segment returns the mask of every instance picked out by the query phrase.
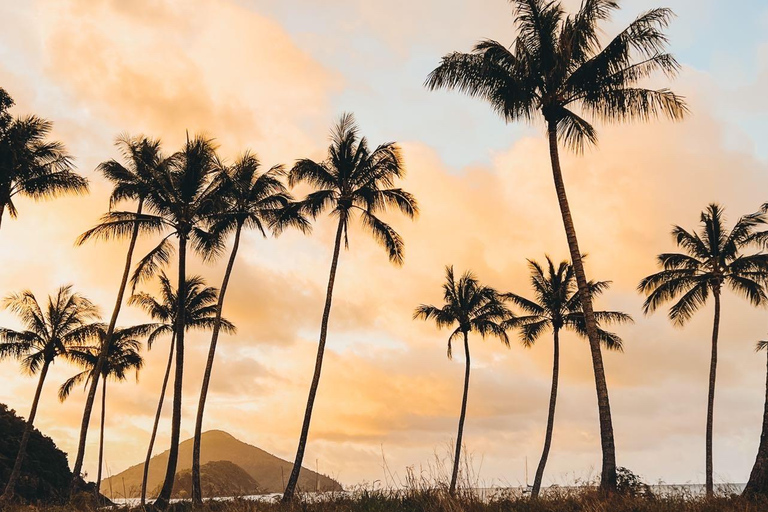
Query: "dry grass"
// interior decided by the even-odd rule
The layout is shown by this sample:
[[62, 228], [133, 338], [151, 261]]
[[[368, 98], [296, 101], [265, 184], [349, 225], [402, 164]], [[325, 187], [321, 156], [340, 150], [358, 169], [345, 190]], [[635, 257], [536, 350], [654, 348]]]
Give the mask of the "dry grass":
[[[239, 499], [207, 502], [203, 507], [195, 508], [189, 503], [178, 503], [169, 507], [171, 512], [414, 512], [760, 512], [768, 510], [768, 500], [759, 502], [746, 500], [736, 495], [707, 498], [681, 495], [663, 497], [620, 495], [604, 496], [593, 490], [550, 496], [535, 500], [525, 497], [504, 496], [483, 500], [468, 491], [452, 499], [442, 490], [417, 489], [402, 491], [359, 491], [346, 495], [333, 495], [309, 501], [299, 501], [290, 505], [282, 505], [276, 502], [268, 502]], [[8, 508], [6, 512], [89, 512], [97, 509], [91, 504], [83, 501], [66, 506], [13, 506]], [[133, 512], [141, 509], [122, 507], [114, 510]]]

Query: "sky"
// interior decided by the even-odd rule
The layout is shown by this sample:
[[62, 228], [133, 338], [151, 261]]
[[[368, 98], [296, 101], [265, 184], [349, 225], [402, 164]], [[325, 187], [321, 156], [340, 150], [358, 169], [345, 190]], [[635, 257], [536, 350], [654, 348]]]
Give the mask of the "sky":
[[[226, 161], [250, 148], [266, 166], [325, 156], [329, 129], [343, 112], [354, 112], [363, 134], [373, 143], [397, 141], [409, 172], [402, 185], [418, 198], [422, 212], [417, 221], [388, 217], [407, 243], [404, 267], [394, 267], [365, 231], [351, 230], [350, 249], [341, 255], [324, 365], [305, 462], [347, 485], [398, 485], [410, 470], [427, 478], [444, 477], [460, 409], [464, 358], [459, 349], [451, 361], [446, 356], [447, 332], [410, 318], [419, 303], [440, 303], [445, 264], [474, 271], [483, 283], [530, 296], [526, 259], [567, 258], [567, 247], [554, 193], [542, 125], [506, 125], [482, 102], [450, 92], [429, 92], [421, 84], [445, 52], [467, 50], [482, 37], [510, 43], [514, 35], [510, 5], [503, 0], [393, 0], [389, 2], [285, 0], [74, 0], [17, 2], [0, 0], [0, 85], [15, 98], [17, 115], [34, 113], [54, 121], [54, 137], [64, 142], [91, 183], [91, 195], [40, 203], [19, 199], [19, 219], [5, 221], [0, 232], [0, 294], [30, 289], [41, 299], [67, 282], [110, 314], [127, 249], [124, 243], [95, 243], [76, 248], [73, 241], [107, 209], [110, 186], [94, 170], [101, 161], [120, 157], [113, 140], [121, 134], [158, 136], [169, 154], [180, 147], [186, 131], [214, 136]], [[650, 482], [704, 482], [704, 435], [712, 305], [705, 306], [684, 329], [673, 327], [662, 311], [645, 318], [636, 285], [655, 269], [655, 255], [675, 249], [669, 233], [673, 224], [695, 229], [700, 211], [713, 201], [723, 204], [731, 222], [768, 201], [768, 99], [768, 6], [757, 0], [741, 0], [738, 9], [724, 10], [717, 0], [668, 0], [677, 15], [669, 30], [670, 46], [683, 68], [671, 87], [688, 101], [692, 115], [678, 123], [599, 125], [600, 144], [580, 155], [563, 152], [564, 174], [589, 277], [614, 282], [596, 306], [631, 313], [636, 324], [615, 328], [625, 341], [625, 352], [604, 354], [619, 462]], [[293, 460], [312, 371], [333, 242], [333, 221], [318, 219], [310, 236], [289, 232], [275, 239], [246, 233], [228, 292], [225, 316], [237, 325], [238, 333], [220, 338], [204, 428], [222, 430], [285, 459]], [[547, 334], [531, 348], [472, 337], [472, 375], [464, 437], [474, 484], [487, 486], [525, 484], [526, 461], [532, 476], [542, 448], [551, 374], [552, 340]], [[754, 353], [755, 342], [765, 337], [768, 313], [729, 293], [724, 296], [715, 416], [715, 480], [745, 482], [757, 452], [765, 392], [765, 353]], [[543, 483], [570, 483], [596, 477], [600, 466], [597, 406], [588, 347], [584, 339], [563, 335], [560, 390], [553, 445]], [[109, 385], [106, 429], [106, 475], [115, 474], [144, 458], [169, 342], [164, 339], [145, 352], [146, 364], [138, 379]], [[73, 458], [85, 396], [77, 391], [63, 404], [55, 397], [58, 385], [78, 370], [59, 360], [49, 374], [35, 424]], [[209, 337], [194, 332], [187, 343], [182, 438], [190, 438]], [[36, 380], [21, 373], [15, 361], [1, 362], [0, 401], [27, 416]], [[639, 13], [659, 5], [648, 0], [626, 0], [604, 32], [607, 39]], [[219, 287], [225, 264], [194, 261], [189, 269]], [[97, 419], [94, 414], [85, 465], [88, 475], [96, 475]], [[170, 399], [161, 422], [156, 453], [169, 446]], [[141, 311], [125, 307], [121, 325], [148, 321]], [[0, 326], [21, 327], [12, 314], [1, 312]], [[140, 241], [139, 252], [152, 247], [149, 239]]]

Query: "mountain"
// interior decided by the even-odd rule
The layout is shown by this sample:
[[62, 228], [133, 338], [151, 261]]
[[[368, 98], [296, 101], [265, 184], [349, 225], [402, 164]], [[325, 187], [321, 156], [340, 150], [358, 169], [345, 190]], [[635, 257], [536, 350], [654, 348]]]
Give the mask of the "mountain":
[[[254, 446], [241, 442], [226, 432], [214, 430], [202, 433], [201, 450], [201, 465], [214, 461], [228, 461], [241, 468], [255, 481], [263, 493], [281, 493], [292, 469], [292, 464]], [[141, 485], [144, 463], [131, 467], [120, 473], [113, 476], [102, 483], [101, 490], [108, 498], [134, 498], [140, 496]], [[305, 490], [338, 491], [342, 490], [341, 485], [333, 479], [316, 473], [306, 468], [302, 468], [299, 479], [299, 487]], [[155, 456], [150, 460], [148, 476], [148, 496], [162, 484], [168, 460], [168, 450]], [[191, 469], [193, 439], [188, 439], [180, 444], [177, 471], [177, 475], [185, 470]]]
[[[226, 461], [212, 461], [201, 465], [201, 484], [203, 495], [207, 497], [236, 496], [245, 496], [257, 494], [262, 492], [257, 483], [247, 472], [232, 462]], [[178, 472], [172, 492], [171, 498], [190, 498], [192, 493], [192, 479], [191, 469]], [[162, 485], [158, 485], [153, 494], [158, 494]]]

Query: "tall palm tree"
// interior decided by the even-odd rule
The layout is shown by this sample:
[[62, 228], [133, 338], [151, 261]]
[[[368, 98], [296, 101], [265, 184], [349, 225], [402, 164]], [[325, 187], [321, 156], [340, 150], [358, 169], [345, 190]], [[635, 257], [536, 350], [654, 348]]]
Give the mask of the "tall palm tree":
[[722, 207], [711, 203], [700, 216], [701, 230], [690, 232], [679, 226], [673, 227], [672, 234], [683, 253], [666, 253], [658, 255], [658, 263], [662, 270], [641, 280], [638, 289], [647, 295], [643, 308], [645, 314], [650, 314], [667, 302], [677, 301], [669, 310], [669, 318], [677, 326], [683, 326], [707, 301], [711, 295], [714, 301], [714, 318], [712, 335], [708, 401], [706, 425], [706, 491], [709, 496], [714, 491], [712, 446], [714, 404], [722, 289], [726, 287], [747, 299], [754, 306], [764, 305], [768, 298], [763, 286], [768, 276], [768, 253], [743, 254], [745, 250], [764, 234], [756, 230], [766, 222], [763, 214], [754, 214], [741, 217], [730, 231], [726, 227]]
[[17, 196], [24, 196], [37, 200], [50, 199], [65, 194], [84, 194], [88, 192], [88, 180], [74, 172], [72, 159], [61, 142], [48, 140], [53, 124], [49, 121], [33, 115], [15, 118], [7, 111], [14, 103], [6, 91], [0, 88], [0, 224], [6, 210], [13, 219], [19, 215], [13, 200]]
[[312, 412], [321, 372], [334, 284], [342, 240], [348, 248], [348, 225], [358, 214], [364, 227], [369, 230], [377, 242], [386, 248], [393, 263], [399, 265], [403, 263], [404, 245], [403, 240], [395, 230], [376, 215], [393, 207], [412, 219], [418, 214], [417, 202], [411, 194], [399, 188], [394, 188], [395, 179], [404, 178], [405, 172], [399, 149], [395, 143], [385, 143], [370, 151], [366, 137], [360, 138], [352, 114], [344, 114], [332, 132], [327, 161], [319, 162], [307, 159], [298, 160], [289, 173], [289, 183], [291, 187], [303, 182], [315, 188], [299, 205], [299, 211], [313, 218], [330, 209], [331, 215], [338, 219], [334, 247], [320, 332], [317, 356], [295, 460], [283, 497], [284, 503], [292, 500], [295, 493], [308, 436]]
[[32, 292], [28, 290], [7, 296], [2, 302], [3, 307], [18, 316], [24, 326], [23, 331], [0, 327], [0, 358], [13, 357], [20, 360], [22, 369], [31, 375], [39, 373], [38, 383], [17, 456], [0, 502], [6, 502], [13, 497], [15, 485], [18, 479], [36, 414], [42, 389], [50, 366], [56, 358], [67, 353], [71, 347], [85, 343], [95, 332], [94, 322], [99, 316], [98, 308], [83, 296], [72, 291], [72, 287], [68, 285], [60, 287], [54, 296], [50, 296], [44, 310]]
[[[123, 200], [133, 200], [137, 202], [135, 215], [141, 217], [145, 198], [155, 186], [153, 178], [165, 163], [159, 141], [143, 137], [131, 138], [124, 135], [117, 139], [116, 144], [122, 154], [125, 165], [113, 159], [101, 163], [97, 169], [106, 179], [113, 183], [113, 190], [110, 196], [109, 207], [110, 211], [102, 217], [99, 225], [81, 235], [76, 244], [81, 245], [90, 239], [102, 237], [109, 232], [108, 227], [118, 222], [121, 228], [128, 228], [123, 222], [123, 216], [112, 210]], [[97, 391], [99, 378], [102, 374], [101, 368], [106, 361], [100, 356], [88, 390], [82, 418], [77, 452], [73, 468], [72, 490], [79, 479], [85, 454], [87, 434]], [[135, 224], [130, 228], [129, 241], [122, 276], [112, 314], [103, 340], [106, 345], [110, 343], [122, 305], [131, 267], [136, 243], [139, 233], [139, 224]], [[106, 356], [107, 351], [102, 350], [98, 354]]]
[[[149, 465], [152, 454], [173, 360], [176, 336], [175, 331], [178, 302], [178, 296], [169, 279], [161, 270], [159, 274], [160, 288], [159, 298], [143, 292], [133, 295], [129, 300], [130, 304], [139, 306], [154, 320], [160, 323], [160, 327], [152, 332], [147, 341], [149, 350], [157, 338], [164, 335], [171, 334], [170, 348], [149, 444], [144, 464], [141, 491], [141, 505], [145, 506]], [[200, 276], [192, 276], [187, 278], [184, 288], [186, 294], [184, 315], [186, 329], [211, 330], [217, 322], [217, 305], [218, 290], [213, 287], [207, 287]], [[235, 326], [226, 318], [219, 318], [220, 327], [227, 333], [235, 333]]]
[[227, 199], [224, 211], [212, 217], [212, 231], [221, 235], [234, 232], [234, 240], [220, 290], [216, 307], [216, 313], [206, 366], [202, 382], [194, 433], [192, 467], [192, 499], [194, 503], [202, 504], [202, 494], [200, 482], [200, 456], [203, 416], [221, 324], [221, 318], [225, 296], [240, 244], [241, 235], [243, 228], [255, 229], [266, 238], [268, 229], [277, 235], [286, 227], [291, 225], [306, 232], [310, 225], [302, 214], [294, 208], [289, 208], [292, 198], [280, 179], [285, 173], [283, 166], [275, 166], [265, 172], [260, 172], [260, 163], [256, 155], [246, 152], [232, 165], [222, 170], [219, 176], [221, 183], [221, 192]]
[[446, 281], [443, 286], [445, 304], [441, 307], [429, 305], [421, 305], [415, 310], [414, 319], [433, 320], [439, 328], [454, 328], [448, 339], [447, 356], [452, 359], [452, 342], [458, 338], [463, 338], [465, 355], [465, 373], [462, 404], [460, 413], [451, 480], [449, 490], [450, 494], [454, 496], [457, 483], [460, 458], [469, 387], [470, 367], [469, 332], [477, 332], [484, 338], [488, 336], [497, 336], [506, 346], [510, 346], [505, 324], [513, 315], [504, 303], [504, 298], [495, 289], [482, 285], [472, 273], [467, 271], [456, 282], [452, 266], [447, 266], [446, 271]]
[[[743, 491], [743, 496], [753, 498], [759, 496], [764, 498], [768, 496], [768, 372], [767, 370], [766, 381], [766, 391], [763, 418], [760, 441], [755, 462], [751, 471], [749, 479]], [[757, 343], [756, 350], [759, 351], [764, 350], [768, 353], [768, 341], [761, 341]]]
[[[560, 342], [560, 330], [569, 329], [581, 335], [586, 336], [584, 316], [572, 265], [565, 260], [556, 267], [550, 257], [546, 256], [547, 264], [545, 268], [534, 260], [528, 260], [531, 273], [531, 283], [535, 298], [532, 300], [513, 293], [504, 294], [506, 298], [525, 312], [526, 316], [519, 316], [508, 322], [509, 326], [519, 327], [521, 340], [524, 346], [530, 347], [547, 331], [551, 329], [553, 336], [553, 369], [547, 423], [543, 452], [535, 476], [531, 496], [538, 497], [552, 440], [559, 376]], [[604, 347], [610, 350], [622, 350], [622, 340], [615, 334], [601, 329], [600, 324], [623, 323], [632, 322], [632, 318], [625, 313], [613, 311], [596, 311], [595, 316], [598, 326], [598, 334]], [[610, 281], [589, 281], [590, 294], [593, 298], [607, 289]]]
[[[104, 343], [108, 333], [108, 326], [101, 323], [98, 327], [96, 338], [97, 343], [93, 345], [71, 348], [68, 353], [68, 359], [85, 369], [66, 380], [59, 388], [59, 399], [64, 402], [75, 386], [81, 383], [87, 383], [94, 380], [99, 360], [103, 360], [100, 368], [102, 389], [98, 466], [95, 491], [95, 496], [99, 497], [102, 474], [104, 446], [104, 432], [106, 409], [107, 380], [125, 381], [130, 371], [135, 371], [137, 381], [139, 370], [143, 367], [144, 361], [140, 354], [141, 346], [140, 338], [146, 337], [160, 326], [156, 324], [146, 324], [123, 328], [113, 329], [109, 344]], [[100, 357], [100, 352], [106, 350], [106, 357]]]
[[603, 457], [601, 475], [601, 489], [614, 490], [616, 485], [615, 446], [609, 400], [597, 326], [572, 216], [568, 202], [559, 159], [559, 143], [578, 151], [598, 141], [596, 131], [583, 114], [605, 121], [648, 120], [662, 114], [673, 119], [681, 119], [687, 111], [683, 99], [666, 89], [650, 90], [637, 84], [658, 70], [672, 77], [680, 67], [673, 56], [665, 51], [667, 39], [663, 32], [673, 13], [668, 9], [653, 9], [639, 16], [605, 46], [601, 48], [599, 27], [619, 6], [615, 0], [583, 0], [577, 13], [567, 16], [559, 0], [511, 0], [518, 34], [509, 49], [497, 41], [485, 40], [477, 43], [472, 53], [449, 53], [427, 79], [426, 86], [431, 89], [455, 89], [487, 101], [506, 122], [542, 118], [546, 124], [554, 183], [579, 290], [581, 294], [596, 383]]
[[178, 239], [178, 275], [177, 286], [179, 303], [176, 324], [174, 394], [169, 455], [165, 478], [161, 491], [154, 505], [159, 509], [167, 508], [175, 478], [181, 429], [182, 386], [184, 363], [184, 343], [185, 323], [183, 299], [186, 295], [184, 289], [188, 243], [206, 259], [212, 259], [223, 249], [221, 239], [213, 236], [204, 229], [211, 216], [223, 209], [224, 197], [219, 192], [217, 183], [213, 178], [219, 166], [213, 142], [205, 137], [198, 136], [188, 140], [180, 151], [170, 157], [167, 164], [153, 173], [153, 187], [146, 197], [144, 205], [149, 212], [138, 216], [133, 212], [113, 212], [115, 218], [113, 222], [94, 228], [99, 236], [107, 238], [124, 236], [138, 226], [139, 233], [144, 232], [165, 235], [157, 246], [148, 253], [138, 264], [131, 282], [135, 284], [156, 274], [161, 267], [170, 262], [174, 250], [170, 237]]

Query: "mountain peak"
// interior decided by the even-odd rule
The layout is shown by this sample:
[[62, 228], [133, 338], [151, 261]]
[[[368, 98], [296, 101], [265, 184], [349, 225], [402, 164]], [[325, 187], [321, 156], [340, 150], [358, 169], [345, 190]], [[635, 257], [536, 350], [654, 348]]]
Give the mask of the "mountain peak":
[[[228, 461], [240, 467], [258, 483], [259, 489], [266, 493], [275, 493], [282, 492], [292, 469], [292, 463], [279, 458], [255, 446], [248, 444], [221, 430], [208, 430], [201, 435], [201, 465], [217, 461]], [[140, 495], [144, 464], [140, 463], [104, 481], [101, 487], [103, 492], [112, 499], [119, 498], [134, 498]], [[299, 478], [299, 488], [308, 491], [342, 491], [342, 486], [335, 480], [302, 467]], [[167, 450], [151, 458], [149, 466], [147, 489], [155, 490], [164, 478], [168, 457]], [[193, 440], [189, 439], [179, 444], [177, 474], [191, 468]]]

